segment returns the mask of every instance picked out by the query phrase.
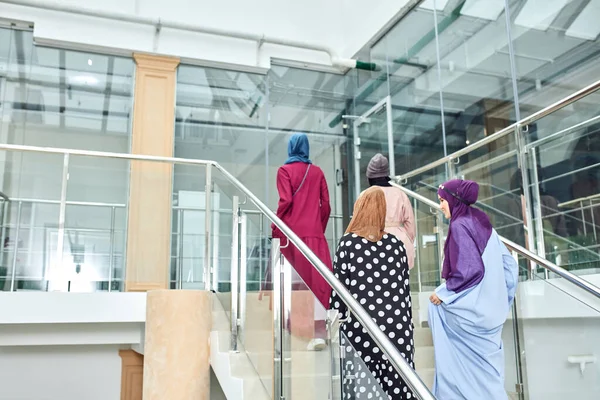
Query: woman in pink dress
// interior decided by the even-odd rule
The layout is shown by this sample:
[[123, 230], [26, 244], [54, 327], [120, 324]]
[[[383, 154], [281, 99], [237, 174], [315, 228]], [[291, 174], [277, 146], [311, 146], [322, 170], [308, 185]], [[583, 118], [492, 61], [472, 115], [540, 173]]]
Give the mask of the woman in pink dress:
[[378, 152], [370, 161], [367, 167], [366, 175], [369, 181], [370, 186], [378, 186], [384, 191], [387, 207], [385, 231], [392, 234], [398, 238], [403, 242], [406, 252], [408, 260], [409, 269], [413, 269], [415, 258], [415, 227], [414, 212], [408, 197], [403, 191], [390, 185], [389, 168], [388, 159]]
[[[283, 166], [279, 168], [277, 175], [277, 188], [280, 197], [276, 214], [283, 222], [293, 230], [330, 270], [332, 270], [332, 261], [325, 233], [331, 210], [328, 190], [326, 181], [323, 171], [317, 166], [313, 165], [309, 158], [309, 142], [306, 134], [296, 133], [291, 138], [288, 145], [288, 158]], [[310, 350], [321, 350], [325, 345], [325, 311], [328, 307], [331, 290], [329, 285], [310, 262], [309, 262], [291, 242], [286, 248], [287, 239], [276, 226], [272, 224], [273, 238], [281, 238], [282, 253], [314, 295], [320, 304], [315, 304], [315, 321], [314, 338], [309, 345]], [[317, 315], [317, 310], [323, 311], [323, 316]]]

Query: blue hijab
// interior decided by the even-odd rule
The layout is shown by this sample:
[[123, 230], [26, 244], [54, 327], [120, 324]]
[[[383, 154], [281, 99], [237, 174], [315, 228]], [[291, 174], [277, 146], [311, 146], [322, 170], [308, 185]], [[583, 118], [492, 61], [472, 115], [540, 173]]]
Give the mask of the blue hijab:
[[294, 133], [290, 139], [288, 145], [288, 158], [284, 164], [289, 164], [299, 162], [311, 164], [311, 160], [309, 158], [309, 143], [307, 135], [303, 133]]

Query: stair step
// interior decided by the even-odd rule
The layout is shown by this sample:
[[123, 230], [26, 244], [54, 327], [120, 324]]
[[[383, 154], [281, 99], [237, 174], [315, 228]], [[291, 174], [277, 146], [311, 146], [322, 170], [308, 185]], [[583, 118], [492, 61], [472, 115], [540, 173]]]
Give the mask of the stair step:
[[[290, 364], [291, 372], [293, 376], [312, 376], [329, 375], [331, 361], [329, 349], [317, 352], [313, 351], [293, 351], [287, 354]], [[273, 369], [273, 357], [271, 352], [249, 352], [248, 356], [253, 366], [257, 369], [260, 376], [270, 376]]]
[[431, 345], [426, 347], [415, 347], [415, 354], [414, 358], [415, 362], [415, 369], [431, 369], [435, 367], [434, 349]]
[[424, 347], [433, 346], [433, 340], [431, 330], [428, 328], [422, 328], [418, 326], [415, 326], [414, 333], [414, 337], [415, 347]]
[[417, 368], [416, 371], [419, 376], [425, 384], [431, 391], [433, 387], [434, 376], [435, 374], [435, 369], [433, 368], [421, 369]]

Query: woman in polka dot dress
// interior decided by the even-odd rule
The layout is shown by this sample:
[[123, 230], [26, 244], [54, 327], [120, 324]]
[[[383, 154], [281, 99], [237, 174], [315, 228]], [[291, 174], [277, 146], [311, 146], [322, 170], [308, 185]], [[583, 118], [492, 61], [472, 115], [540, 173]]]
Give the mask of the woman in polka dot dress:
[[[334, 272], [336, 276], [369, 313], [373, 319], [387, 335], [410, 365], [414, 368], [413, 358], [414, 352], [413, 330], [409, 281], [409, 269], [404, 244], [396, 237], [384, 232], [386, 210], [385, 195], [379, 187], [372, 187], [361, 194], [354, 207], [353, 218], [339, 244], [334, 261]], [[331, 308], [338, 310], [346, 320], [340, 329], [346, 336], [340, 341], [346, 352], [355, 353], [363, 360], [369, 371], [361, 371], [359, 365], [354, 365], [350, 362], [344, 365], [343, 376], [354, 375], [355, 379], [344, 382], [343, 399], [374, 399], [381, 398], [381, 392], [372, 383], [373, 376], [390, 399], [410, 399], [414, 397], [397, 372], [366, 331], [346, 307], [334, 291], [330, 301]]]

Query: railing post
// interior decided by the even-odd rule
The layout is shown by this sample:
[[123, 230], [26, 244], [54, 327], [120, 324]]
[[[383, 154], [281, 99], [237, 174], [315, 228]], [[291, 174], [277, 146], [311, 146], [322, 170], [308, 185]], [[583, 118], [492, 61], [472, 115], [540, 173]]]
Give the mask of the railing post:
[[[65, 231], [66, 209], [66, 199], [69, 174], [68, 172], [69, 168], [69, 153], [65, 153], [63, 159], [62, 184], [59, 211], [58, 237], [57, 240], [57, 258], [53, 269], [56, 275], [56, 268], [60, 269], [60, 275], [64, 277], [63, 264], [64, 241]], [[67, 291], [70, 291], [69, 282], [67, 280]]]
[[115, 206], [111, 206], [111, 218], [109, 240], [109, 267], [108, 288], [108, 292], [112, 291], [113, 276], [114, 266], [114, 249], [115, 227], [115, 216], [116, 210]]
[[14, 244], [11, 276], [10, 290], [11, 292], [15, 290], [15, 285], [16, 273], [18, 254], [18, 247], [20, 227], [22, 211], [22, 202], [19, 200], [17, 210], [17, 218], [14, 238], [13, 239]]
[[184, 226], [183, 228], [184, 221], [183, 214], [183, 210], [177, 209], [178, 230], [178, 234], [177, 236], [178, 240], [177, 245], [177, 256], [176, 267], [177, 265], [176, 274], [176, 289], [183, 289], [183, 264], [184, 256], [183, 258], [184, 244]]
[[280, 250], [280, 239], [273, 238], [271, 245], [271, 260], [273, 288], [273, 325], [274, 329], [273, 334], [273, 394], [272, 398], [277, 400], [282, 399], [283, 395], [283, 339], [282, 310], [283, 296], [282, 292], [283, 282], [283, 271], [282, 260]]
[[436, 233], [438, 237], [438, 265], [440, 266], [439, 271], [439, 278], [441, 283], [442, 277], [442, 266], [444, 255], [444, 247], [443, 224], [443, 218], [440, 212], [435, 212], [436, 220]]
[[420, 247], [418, 244], [420, 241], [419, 233], [418, 212], [418, 204], [416, 199], [413, 199], [413, 207], [415, 226], [415, 241], [414, 245], [415, 259], [417, 270], [417, 276], [418, 292], [420, 293], [422, 290], [422, 278], [421, 273], [422, 275], [420, 252]]
[[[7, 215], [9, 208], [8, 209], [9, 204], [9, 200], [4, 200], [2, 206], [1, 233], [0, 246], [1, 244], [0, 257], [0, 268], [4, 265], [6, 246], [5, 246], [7, 227]], [[4, 290], [1, 287], [0, 290]]]
[[239, 294], [239, 313], [238, 336], [243, 343], [245, 328], [246, 312], [247, 290], [247, 214], [240, 212], [239, 228], [240, 232], [240, 257]]
[[[212, 215], [211, 211], [212, 189], [212, 164], [208, 163], [206, 167], [205, 202], [205, 249], [204, 272], [204, 278], [205, 290], [210, 291], [211, 289], [211, 274], [217, 274], [217, 270], [213, 270], [214, 266], [212, 264], [212, 255], [211, 257], [212, 249]], [[215, 286], [214, 290], [218, 290]]]
[[230, 350], [237, 351], [238, 343], [238, 308], [239, 278], [238, 274], [239, 260], [239, 197], [234, 195], [232, 200], [233, 204], [232, 209], [233, 213], [232, 218], [233, 221], [232, 226], [231, 263], [230, 278], [231, 304], [231, 337]]
[[[516, 388], [519, 400], [525, 400], [524, 391], [524, 381], [523, 368], [521, 356], [521, 345], [520, 340], [521, 336], [519, 320], [518, 305], [518, 288], [514, 298], [512, 311], [513, 315], [513, 338], [515, 345], [516, 376], [517, 380]], [[514, 250], [510, 251], [518, 266], [518, 253]]]
[[[518, 156], [518, 163], [521, 169], [521, 173], [523, 192], [522, 196], [524, 197], [525, 201], [525, 211], [524, 209], [526, 246], [530, 252], [535, 252], [533, 220], [530, 207], [528, 206], [531, 199], [530, 192], [527, 155], [523, 131], [528, 128], [518, 123], [515, 126], [515, 141], [517, 146]], [[529, 278], [533, 281], [535, 274], [536, 264], [531, 260], [529, 267]]]
[[[545, 243], [544, 238], [543, 217], [539, 186], [540, 186], [539, 178], [537, 170], [537, 157], [534, 149], [533, 148], [531, 154], [533, 179], [532, 188], [532, 200], [534, 212], [534, 219], [535, 236], [537, 248], [537, 254], [545, 258], [546, 254]], [[544, 269], [544, 275], [547, 280], [549, 277], [548, 270]]]
[[[291, 364], [292, 360], [291, 350], [291, 329], [292, 323], [291, 319], [292, 303], [292, 280], [293, 276], [291, 264], [285, 260], [283, 253], [281, 253], [280, 258], [282, 281], [282, 325], [282, 377], [283, 397], [286, 399], [292, 399], [292, 386], [291, 382], [292, 378]], [[281, 246], [280, 249], [290, 246], [295, 246], [288, 238], [285, 246]]]

